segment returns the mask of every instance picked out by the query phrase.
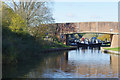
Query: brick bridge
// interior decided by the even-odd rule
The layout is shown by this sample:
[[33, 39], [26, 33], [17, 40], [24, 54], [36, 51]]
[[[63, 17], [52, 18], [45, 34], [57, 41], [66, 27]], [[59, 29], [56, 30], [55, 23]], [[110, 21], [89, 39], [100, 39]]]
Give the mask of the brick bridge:
[[116, 22], [80, 22], [78, 23], [56, 23], [55, 25], [57, 29], [58, 27], [58, 33], [59, 35], [64, 34], [65, 34], [66, 37], [67, 34], [80, 33], [97, 33], [106, 34], [110, 34], [111, 36], [112, 42], [111, 43], [111, 47], [116, 47], [120, 46], [119, 42], [118, 44], [120, 37], [119, 38], [120, 34], [120, 25], [119, 27], [120, 23]]

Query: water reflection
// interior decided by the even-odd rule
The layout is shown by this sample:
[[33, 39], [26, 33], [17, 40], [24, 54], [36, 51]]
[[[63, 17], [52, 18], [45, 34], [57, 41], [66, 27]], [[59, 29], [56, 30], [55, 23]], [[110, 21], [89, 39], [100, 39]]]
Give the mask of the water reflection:
[[[118, 63], [117, 65], [118, 60], [118, 56], [116, 55], [105, 54], [100, 51], [100, 49], [96, 48], [90, 49], [92, 48], [79, 48], [78, 50], [74, 50], [62, 53], [62, 54], [55, 57], [50, 57], [46, 59], [46, 57], [43, 61], [42, 65], [37, 68], [32, 70], [30, 73], [26, 74], [26, 77], [39, 78], [39, 77], [46, 78], [104, 78], [108, 77], [113, 78], [117, 78], [118, 76]], [[41, 70], [43, 71], [40, 71]]]
[[[80, 48], [76, 50], [67, 51], [54, 53], [50, 53], [42, 56], [40, 60], [34, 61], [38, 64], [36, 64], [33, 62], [32, 62], [28, 65], [23, 65], [17, 66], [17, 68], [12, 67], [11, 69], [9, 66], [9, 71], [5, 70], [5, 72], [9, 72], [5, 74], [9, 79], [9, 77], [16, 78], [14, 77], [33, 78], [118, 78], [118, 62], [119, 56], [117, 55], [110, 54], [106, 54], [101, 52], [100, 48], [90, 48], [86, 47], [88, 48]], [[31, 66], [35, 66], [33, 67], [32, 67], [28, 70], [26, 69]], [[25, 67], [20, 67], [23, 66]], [[10, 75], [7, 74], [9, 73]], [[27, 72], [24, 72], [25, 71]], [[16, 74], [18, 75], [15, 75]]]

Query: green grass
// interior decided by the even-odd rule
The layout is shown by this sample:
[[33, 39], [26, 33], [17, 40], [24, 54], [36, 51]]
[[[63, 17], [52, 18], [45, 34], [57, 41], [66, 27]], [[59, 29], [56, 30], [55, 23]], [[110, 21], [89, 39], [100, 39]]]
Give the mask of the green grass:
[[25, 60], [29, 60], [33, 57], [36, 57], [41, 55], [45, 53], [40, 53], [43, 51], [49, 49], [58, 48], [60, 48], [69, 47], [60, 42], [56, 41], [55, 42], [49, 41], [44, 40], [40, 39], [39, 40], [35, 38], [36, 37], [30, 35], [29, 33], [25, 32], [18, 33], [16, 32], [12, 32], [9, 28], [5, 27], [2, 27], [2, 36], [3, 34], [2, 39], [2, 58], [3, 63], [8, 64], [20, 62], [24, 62]]
[[116, 47], [118, 48], [105, 48], [103, 49], [115, 51], [120, 51], [120, 47]]

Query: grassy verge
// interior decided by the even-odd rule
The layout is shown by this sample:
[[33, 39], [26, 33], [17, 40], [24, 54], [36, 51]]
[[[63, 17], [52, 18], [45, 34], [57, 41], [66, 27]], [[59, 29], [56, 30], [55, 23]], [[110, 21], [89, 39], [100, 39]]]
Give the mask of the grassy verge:
[[115, 51], [120, 51], [120, 47], [116, 47], [118, 48], [105, 48], [103, 49]]
[[57, 42], [44, 41], [46, 40], [39, 39], [39, 40], [32, 36], [28, 33], [24, 32], [18, 33], [19, 32], [14, 32], [8, 28], [7, 27], [3, 27], [2, 30], [2, 42], [3, 40], [2, 45], [2, 56], [3, 54], [2, 59], [4, 65], [4, 63], [7, 64], [16, 63], [20, 62], [24, 62], [25, 60], [29, 60], [33, 58], [34, 57], [38, 57], [39, 55], [39, 57], [43, 54], [45, 54], [40, 52], [47, 49], [56, 48], [60, 48], [69, 47], [61, 43], [56, 41]]

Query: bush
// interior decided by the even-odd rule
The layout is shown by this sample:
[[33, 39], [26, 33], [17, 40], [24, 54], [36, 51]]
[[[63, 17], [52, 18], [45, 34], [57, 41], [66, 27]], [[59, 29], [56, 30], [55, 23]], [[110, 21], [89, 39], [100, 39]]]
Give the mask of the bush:
[[102, 35], [101, 35], [96, 38], [104, 41], [106, 37], [109, 42], [110, 40], [110, 35], [106, 34]]

